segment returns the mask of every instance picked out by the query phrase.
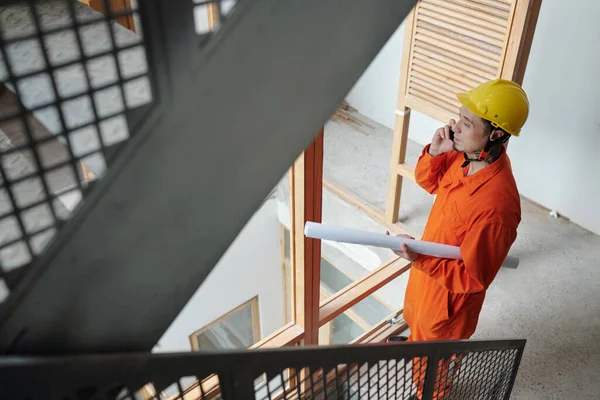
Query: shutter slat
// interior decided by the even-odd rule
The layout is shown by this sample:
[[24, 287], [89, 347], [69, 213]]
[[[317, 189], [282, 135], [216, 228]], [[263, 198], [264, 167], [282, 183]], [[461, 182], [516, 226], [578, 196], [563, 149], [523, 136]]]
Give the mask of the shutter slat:
[[483, 21], [487, 21], [487, 23], [496, 24], [503, 27], [505, 30], [508, 23], [508, 12], [492, 13], [488, 10], [487, 12], [476, 8], [473, 8], [469, 1], [458, 2], [454, 2], [447, 0], [422, 0], [422, 3], [428, 3], [443, 7], [461, 14], [468, 15]]
[[424, 88], [415, 83], [410, 93], [423, 101], [428, 102], [440, 108], [446, 112], [452, 115], [456, 115], [460, 108], [460, 104], [457, 102], [453, 104], [448, 102], [448, 98], [444, 98], [435, 92], [428, 89]]
[[423, 55], [416, 54], [412, 61], [415, 68], [419, 68], [422, 70], [427, 70], [442, 76], [450, 77], [466, 86], [470, 89], [476, 86], [482, 82], [482, 78], [476, 75], [472, 74], [457, 67], [439, 61]]
[[419, 19], [426, 17], [432, 18], [438, 25], [445, 23], [447, 24], [449, 30], [456, 30], [461, 29], [468, 36], [474, 37], [486, 42], [501, 46], [503, 45], [505, 34], [459, 20], [454, 19], [421, 7], [419, 9]]
[[480, 27], [483, 33], [488, 30], [499, 32], [501, 38], [503, 38], [505, 34], [508, 21], [496, 18], [496, 22], [492, 22], [485, 20], [483, 20], [468, 10], [461, 9], [460, 11], [453, 10], [448, 7], [442, 1], [441, 5], [430, 1], [421, 0], [421, 9], [430, 11], [438, 15], [438, 18], [443, 15], [451, 20], [460, 21], [469, 25], [472, 26]]
[[497, 0], [471, 0], [471, 2], [492, 7], [498, 9], [509, 12], [512, 6], [512, 1], [508, 0], [507, 1]]
[[503, 40], [499, 40], [473, 31], [468, 29], [464, 29], [451, 23], [441, 21], [436, 18], [425, 15], [419, 15], [419, 21], [423, 21], [428, 23], [433, 24], [450, 32], [454, 32], [461, 35], [472, 38], [491, 45], [497, 47], [502, 48], [503, 44]]
[[411, 76], [411, 81], [416, 84], [421, 85], [426, 88], [433, 90], [442, 95], [450, 99], [449, 102], [457, 98], [455, 94], [465, 92], [464, 90], [455, 87], [443, 81], [436, 78], [431, 77], [414, 70]]
[[419, 65], [414, 65], [412, 72], [414, 76], [427, 80], [429, 80], [434, 83], [439, 82], [447, 85], [447, 88], [453, 90], [453, 93], [466, 92], [470, 90], [471, 86], [462, 82], [456, 80], [443, 74], [441, 74]]
[[422, 99], [422, 98], [415, 94], [410, 94], [405, 97], [406, 107], [419, 111], [439, 121], [447, 122], [452, 118], [457, 119], [457, 115], [459, 110], [454, 110], [451, 112], [445, 107], [438, 105], [431, 101]]
[[476, 3], [471, 0], [442, 0], [451, 4], [455, 4], [463, 6], [468, 9], [473, 10], [480, 11], [490, 15], [506, 20], [508, 19], [510, 13], [510, 9], [506, 10], [497, 8], [482, 4]]
[[475, 61], [461, 56], [449, 50], [417, 40], [415, 42], [415, 51], [426, 51], [437, 54], [443, 57], [437, 59], [451, 63], [461, 64], [469, 66], [469, 70], [474, 72], [483, 77], [491, 79], [496, 75], [498, 69], [490, 66], [484, 65]]
[[475, 49], [472, 51], [481, 50], [487, 52], [487, 53], [496, 55], [499, 60], [502, 54], [502, 47], [492, 45], [455, 32], [450, 31], [426, 21], [420, 20], [417, 24], [417, 31], [422, 32], [432, 32], [444, 37], [451, 39], [465, 46], [470, 46], [470, 48]]
[[[459, 68], [464, 68], [464, 66], [457, 64], [455, 60], [450, 59], [438, 53], [430, 51], [426, 49], [421, 48], [417, 48], [414, 50], [415, 56], [421, 55], [438, 61], [438, 62]], [[476, 77], [478, 82], [483, 82], [494, 78], [491, 74], [480, 71], [476, 71], [470, 68], [468, 70], [464, 70], [472, 77]]]
[[487, 56], [479, 54], [479, 52], [469, 51], [469, 49], [465, 49], [462, 44], [454, 42], [446, 38], [441, 37], [436, 34], [421, 32], [417, 28], [417, 32], [415, 36], [415, 40], [421, 41], [437, 47], [439, 47], [452, 53], [466, 57], [474, 61], [488, 66], [492, 68], [492, 70], [496, 70], [499, 62], [499, 57], [492, 54]]
[[411, 79], [410, 84], [411, 86], [429, 89], [439, 95], [441, 99], [453, 99], [457, 92], [443, 87], [443, 83], [438, 81], [430, 80], [423, 79], [421, 75], [417, 72], [413, 71], [410, 78]]

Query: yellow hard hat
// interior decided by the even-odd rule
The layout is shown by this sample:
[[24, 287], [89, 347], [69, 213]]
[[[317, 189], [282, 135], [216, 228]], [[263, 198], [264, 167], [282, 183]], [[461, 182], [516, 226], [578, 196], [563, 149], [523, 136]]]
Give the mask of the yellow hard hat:
[[520, 131], [527, 119], [529, 111], [529, 102], [525, 91], [516, 83], [508, 80], [500, 79], [495, 79], [484, 83], [466, 93], [459, 93], [457, 96], [458, 100], [468, 109], [475, 114], [484, 119], [490, 121], [493, 127], [502, 129], [510, 134], [514, 136], [519, 136]]

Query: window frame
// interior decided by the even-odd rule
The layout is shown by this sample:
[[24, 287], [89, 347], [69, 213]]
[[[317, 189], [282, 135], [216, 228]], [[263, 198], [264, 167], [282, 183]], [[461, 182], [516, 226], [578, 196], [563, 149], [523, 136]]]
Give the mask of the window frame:
[[[283, 281], [283, 290], [285, 314], [285, 320], [290, 322], [293, 311], [291, 309], [292, 291], [290, 275], [292, 270], [291, 260], [285, 256], [286, 252], [285, 244], [286, 242], [286, 236], [291, 235], [289, 229], [281, 222], [280, 227], [281, 258]], [[375, 326], [371, 326], [364, 318], [350, 309], [343, 312], [343, 313], [367, 332], [371, 331]], [[320, 303], [324, 304], [329, 297], [336, 295], [337, 291], [331, 288], [321, 280], [320, 285]], [[361, 278], [356, 279], [352, 277], [346, 272], [341, 269], [326, 256], [321, 253], [321, 259], [326, 261], [342, 275], [348, 278], [352, 282], [360, 280]], [[382, 299], [375, 293], [367, 297], [372, 297], [388, 310], [390, 314], [398, 311], [391, 305]], [[329, 324], [329, 322], [320, 326], [320, 329]], [[329, 344], [329, 342], [322, 343], [320, 339], [318, 344]], [[367, 272], [364, 276], [368, 276], [373, 272]], [[323, 333], [319, 333], [319, 339], [323, 337]], [[344, 290], [347, 286], [339, 290]]]
[[222, 321], [233, 315], [248, 306], [250, 306], [252, 323], [253, 343], [250, 347], [251, 347], [260, 341], [262, 337], [262, 333], [260, 321], [260, 311], [258, 295], [257, 295], [248, 300], [199, 329], [191, 333], [188, 337], [192, 351], [204, 351], [200, 347], [198, 343], [197, 337]]
[[[304, 237], [304, 225], [306, 221], [321, 222], [322, 190], [326, 188], [331, 191], [331, 182], [323, 178], [322, 172], [323, 162], [323, 130], [315, 140], [296, 161], [289, 171], [291, 224], [290, 232], [291, 291], [290, 295], [292, 319], [288, 324], [251, 347], [251, 349], [309, 345], [319, 344], [319, 328], [324, 326], [362, 300], [370, 296], [386, 284], [409, 270], [411, 263], [396, 257], [384, 263], [378, 268], [324, 300], [320, 303], [320, 266], [321, 250], [320, 241]], [[370, 330], [354, 340], [350, 344], [362, 344], [383, 342], [390, 336], [399, 334], [407, 329], [407, 325], [402, 318], [402, 310], [391, 314]], [[183, 400], [196, 400], [203, 393], [208, 400], [221, 393], [217, 376], [210, 376], [201, 381], [197, 381], [186, 388]], [[344, 189], [336, 186], [336, 192], [343, 199], [351, 199], [350, 203], [364, 210], [366, 209], [393, 233], [404, 233], [399, 224], [390, 225], [386, 223], [382, 212], [374, 213], [374, 207], [368, 206]], [[310, 373], [303, 369], [300, 373], [300, 381], [304, 382]], [[288, 389], [295, 387], [295, 380], [291, 379]], [[300, 384], [300, 392], [305, 389], [304, 384]], [[389, 323], [391, 317], [396, 317], [395, 321]], [[169, 400], [179, 399], [181, 397], [173, 397]]]

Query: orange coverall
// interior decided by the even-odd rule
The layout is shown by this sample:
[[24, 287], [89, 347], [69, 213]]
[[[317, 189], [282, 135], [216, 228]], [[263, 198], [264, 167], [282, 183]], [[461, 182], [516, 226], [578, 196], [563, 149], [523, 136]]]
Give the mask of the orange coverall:
[[[443, 243], [460, 247], [462, 260], [444, 259], [420, 255], [411, 267], [404, 303], [404, 317], [410, 328], [409, 341], [457, 340], [470, 338], [475, 331], [487, 289], [495, 277], [517, 235], [517, 228], [521, 219], [520, 199], [508, 157], [504, 150], [496, 161], [470, 176], [466, 176], [460, 165], [464, 162], [463, 153], [453, 151], [434, 157], [429, 154], [429, 144], [423, 150], [415, 169], [416, 182], [428, 192], [437, 195], [421, 240]], [[415, 363], [414, 378], [420, 393], [422, 388], [425, 363]]]

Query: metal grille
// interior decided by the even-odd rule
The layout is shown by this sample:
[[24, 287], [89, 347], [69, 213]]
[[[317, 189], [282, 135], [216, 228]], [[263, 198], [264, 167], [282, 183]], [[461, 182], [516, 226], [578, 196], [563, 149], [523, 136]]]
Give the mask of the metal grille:
[[[323, 399], [412, 399], [416, 395], [423, 399], [484, 399], [489, 400], [509, 398], [526, 341], [462, 341], [325, 347], [303, 347], [218, 353], [200, 353], [149, 355], [84, 356], [72, 358], [16, 358], [0, 359], [0, 385], [8, 398], [62, 398], [173, 399], [296, 399], [300, 398]], [[25, 378], [28, 382], [35, 381], [36, 385], [23, 384]]]
[[518, 349], [500, 351], [486, 351], [461, 354], [439, 360], [435, 379], [425, 378], [428, 366], [427, 357], [386, 359], [357, 364], [353, 363], [321, 368], [312, 367], [282, 370], [273, 375], [262, 374], [255, 382], [255, 400], [265, 400], [279, 398], [298, 398], [298, 393], [314, 399], [390, 399], [407, 400], [421, 395], [430, 381], [429, 387], [433, 386], [433, 399], [503, 399], [511, 391], [513, 370], [518, 354]]
[[22, 274], [20, 270], [42, 252], [84, 196], [90, 182], [101, 177], [107, 168], [107, 150], [130, 137], [126, 111], [152, 102], [152, 93], [141, 26], [135, 26], [135, 32], [117, 23], [125, 18], [137, 19], [137, 10], [113, 10], [107, 0], [103, 4], [104, 14], [76, 1], [50, 0], [20, 2], [0, 8], [0, 104], [0, 205], [0, 302], [6, 297]]
[[495, 350], [481, 352], [457, 354], [438, 363], [438, 377], [435, 382], [434, 389], [434, 399], [502, 399], [507, 398], [511, 391], [514, 363], [520, 357], [518, 349], [499, 351]]
[[259, 380], [263, 382], [255, 384], [255, 400], [262, 400], [278, 398], [289, 399], [298, 398], [298, 392], [309, 398], [320, 399], [356, 399], [360, 398], [371, 399], [375, 398], [398, 399], [407, 400], [416, 393], [416, 389], [412, 383], [411, 362], [404, 359], [391, 359], [360, 364], [340, 364], [334, 367], [320, 368], [311, 367], [281, 370], [275, 377], [263, 374]]

